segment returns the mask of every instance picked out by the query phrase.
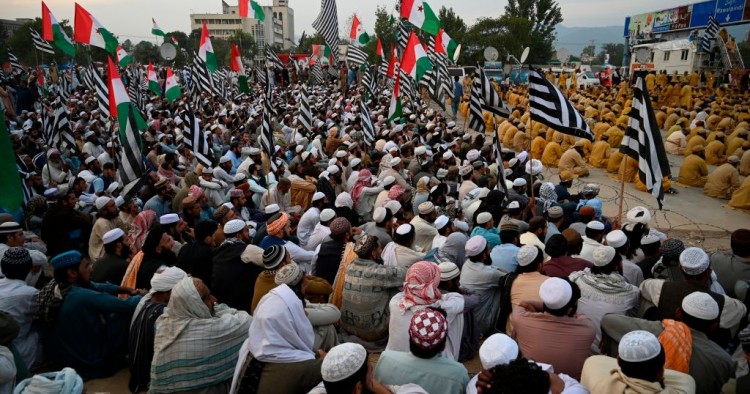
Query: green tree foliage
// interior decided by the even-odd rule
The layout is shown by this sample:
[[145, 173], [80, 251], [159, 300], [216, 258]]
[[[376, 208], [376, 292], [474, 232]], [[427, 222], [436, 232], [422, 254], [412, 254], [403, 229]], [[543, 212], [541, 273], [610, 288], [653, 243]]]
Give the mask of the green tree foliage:
[[324, 44], [325, 40], [319, 32], [314, 35], [306, 35], [301, 38], [296, 48], [295, 53], [312, 53], [312, 45], [319, 45]]
[[456, 15], [452, 7], [450, 9], [443, 6], [439, 11], [438, 15], [442, 27], [451, 38], [459, 44], [465, 44], [465, 38], [468, 28], [466, 24], [462, 18]]
[[605, 54], [609, 54], [609, 64], [616, 66], [621, 66], [622, 64], [625, 49], [625, 45], [621, 43], [607, 43], [602, 45], [602, 48], [596, 58], [596, 63], [603, 64], [605, 59]]
[[503, 56], [507, 53], [506, 44], [511, 44], [513, 41], [504, 42], [503, 38], [506, 34], [506, 30], [503, 25], [500, 18], [484, 17], [486, 18], [479, 18], [475, 24], [469, 28], [464, 37], [462, 44], [462, 52], [459, 60], [459, 64], [466, 65], [473, 65], [483, 62], [483, 52], [486, 47], [492, 46], [499, 50]]
[[157, 64], [162, 60], [160, 56], [160, 47], [156, 45], [152, 42], [143, 40], [139, 42], [133, 47], [132, 54], [134, 61], [138, 62], [142, 64], [147, 64], [150, 62]]
[[389, 52], [391, 47], [395, 44], [395, 40], [397, 29], [397, 23], [390, 24], [391, 14], [384, 6], [378, 6], [375, 13], [376, 17], [375, 28], [375, 37], [373, 39], [377, 44], [377, 38], [381, 39], [385, 54]]
[[589, 45], [583, 48], [581, 55], [583, 56], [585, 55], [592, 56], [592, 58], [595, 54], [595, 46], [593, 45]]
[[526, 37], [531, 50], [529, 60], [532, 63], [543, 63], [548, 60], [553, 51], [553, 44], [556, 37], [555, 30], [555, 26], [561, 23], [563, 19], [560, 8], [556, 1], [552, 0], [508, 0], [505, 10], [505, 17], [524, 19], [531, 23], [531, 29], [527, 36], [516, 37], [523, 41]]
[[[33, 29], [41, 35], [41, 18], [36, 18], [32, 21], [28, 22], [23, 25], [11, 36], [3, 43], [0, 44], [0, 58], [3, 62], [7, 60], [7, 52], [9, 48], [19, 59], [21, 63], [29, 67], [34, 67], [38, 64], [47, 64], [53, 61], [59, 64], [68, 63], [70, 59], [55, 47], [54, 43], [50, 43], [55, 51], [55, 55], [53, 56], [36, 51], [30, 35], [30, 29]], [[77, 51], [76, 56], [77, 60], [83, 61], [83, 64], [88, 64], [88, 55], [81, 45], [76, 46]], [[68, 36], [72, 38], [72, 29], [68, 20], [63, 20], [59, 22]], [[107, 59], [102, 56], [102, 59]]]

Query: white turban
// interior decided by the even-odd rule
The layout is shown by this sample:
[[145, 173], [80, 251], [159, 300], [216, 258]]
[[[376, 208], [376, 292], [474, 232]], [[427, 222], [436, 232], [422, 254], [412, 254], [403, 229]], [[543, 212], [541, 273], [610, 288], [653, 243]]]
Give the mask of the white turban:
[[155, 273], [151, 280], [151, 289], [155, 292], [164, 292], [171, 291], [174, 286], [187, 276], [187, 273], [181, 269], [176, 267], [171, 267], [164, 269], [160, 274], [159, 272]]

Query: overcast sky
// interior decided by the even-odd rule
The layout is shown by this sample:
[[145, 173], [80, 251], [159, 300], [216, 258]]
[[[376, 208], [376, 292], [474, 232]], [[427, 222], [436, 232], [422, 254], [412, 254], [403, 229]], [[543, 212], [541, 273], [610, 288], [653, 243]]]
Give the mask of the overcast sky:
[[[150, 34], [151, 16], [155, 18], [164, 31], [180, 30], [188, 32], [190, 28], [189, 13], [221, 13], [221, 0], [79, 0], [80, 4], [90, 12], [107, 28], [117, 35], [137, 42], [143, 39], [154, 40]], [[622, 26], [626, 16], [687, 4], [694, 0], [638, 0], [616, 1], [588, 0], [558, 0], [563, 14], [563, 25], [570, 27]], [[507, 0], [429, 0], [430, 4], [436, 12], [441, 6], [452, 7], [469, 26], [479, 17], [501, 15]], [[348, 31], [349, 27], [344, 25], [351, 14], [357, 13], [367, 30], [372, 33], [377, 5], [387, 5], [392, 11], [395, 0], [337, 0], [340, 32]], [[289, 0], [295, 14], [295, 35], [300, 36], [303, 31], [312, 32], [311, 24], [320, 11], [320, 0]], [[41, 14], [41, 2], [33, 0], [0, 0], [0, 18], [7, 19], [37, 17]], [[75, 2], [71, 0], [46, 0], [47, 5], [59, 20], [66, 19], [73, 20]], [[271, 5], [273, 0], [257, 0], [262, 5]], [[226, 0], [229, 5], [236, 5], [238, 0]]]

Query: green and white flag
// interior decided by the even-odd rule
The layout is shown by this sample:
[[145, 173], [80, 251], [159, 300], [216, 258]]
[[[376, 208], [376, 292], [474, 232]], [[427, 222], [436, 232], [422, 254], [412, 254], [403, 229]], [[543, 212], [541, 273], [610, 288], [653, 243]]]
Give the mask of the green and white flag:
[[153, 27], [152, 28], [152, 34], [155, 35], [159, 36], [166, 37], [165, 33], [164, 32], [158, 25], [154, 18], [152, 18]]
[[212, 73], [216, 72], [218, 68], [218, 63], [211, 41], [205, 21], [204, 20], [202, 31], [199, 50], [198, 54], [200, 59], [204, 61], [208, 70]]
[[55, 46], [68, 56], [75, 57], [75, 47], [73, 42], [67, 35], [58, 22], [55, 16], [50, 11], [44, 2], [42, 2], [42, 38], [46, 41], [54, 42]]
[[132, 56], [127, 53], [122, 46], [118, 46], [117, 49], [117, 56], [120, 67], [124, 68], [128, 66], [132, 61], [133, 60]]
[[168, 101], [172, 103], [177, 100], [181, 97], [181, 89], [171, 69], [172, 68], [167, 68], [166, 90], [165, 95]]
[[401, 0], [401, 16], [406, 19], [417, 27], [433, 36], [437, 35], [441, 26], [437, 16], [428, 3], [422, 0]]

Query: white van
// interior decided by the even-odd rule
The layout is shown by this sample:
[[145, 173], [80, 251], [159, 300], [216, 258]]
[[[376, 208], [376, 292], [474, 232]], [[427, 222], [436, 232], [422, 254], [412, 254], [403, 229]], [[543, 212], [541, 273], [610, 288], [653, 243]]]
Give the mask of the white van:
[[580, 71], [578, 78], [578, 86], [585, 88], [588, 88], [592, 86], [596, 86], [600, 85], [600, 81], [592, 71], [588, 70], [586, 71]]

